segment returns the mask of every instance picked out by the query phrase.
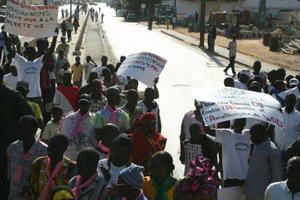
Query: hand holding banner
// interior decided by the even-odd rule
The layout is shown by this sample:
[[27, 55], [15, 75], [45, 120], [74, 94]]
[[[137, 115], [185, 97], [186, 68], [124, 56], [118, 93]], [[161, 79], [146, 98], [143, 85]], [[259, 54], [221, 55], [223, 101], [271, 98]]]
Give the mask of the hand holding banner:
[[143, 52], [135, 54], [129, 55], [126, 59], [122, 64], [117, 72], [117, 76], [132, 77], [140, 81], [151, 88], [154, 84], [154, 80], [159, 77], [159, 76], [167, 62], [165, 59], [157, 55], [147, 52]]
[[54, 36], [56, 34], [54, 31], [57, 26], [58, 6], [55, 5], [39, 6], [26, 5], [15, 0], [8, 0], [7, 3], [5, 25], [5, 31], [12, 34], [38, 38]]

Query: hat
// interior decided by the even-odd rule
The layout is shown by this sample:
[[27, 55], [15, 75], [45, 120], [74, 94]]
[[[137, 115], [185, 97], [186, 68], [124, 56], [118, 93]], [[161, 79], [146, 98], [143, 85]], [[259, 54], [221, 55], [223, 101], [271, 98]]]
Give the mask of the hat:
[[299, 84], [299, 83], [298, 79], [294, 78], [293, 78], [289, 80], [289, 85], [292, 86], [298, 86]]
[[121, 90], [117, 87], [113, 86], [113, 87], [108, 88], [106, 92], [106, 96], [108, 97], [116, 95], [119, 96], [121, 95]]
[[112, 143], [112, 146], [117, 145], [121, 145], [127, 147], [130, 151], [132, 150], [133, 142], [131, 139], [132, 138], [129, 138], [127, 134], [123, 133], [121, 134], [114, 139]]
[[123, 180], [129, 185], [138, 190], [139, 190], [142, 188], [144, 181], [143, 171], [144, 169], [143, 167], [136, 165], [132, 165], [126, 168], [121, 171], [119, 177]]
[[27, 82], [23, 81], [18, 81], [16, 85], [16, 89], [21, 88], [25, 90], [25, 91], [29, 91], [29, 84]]

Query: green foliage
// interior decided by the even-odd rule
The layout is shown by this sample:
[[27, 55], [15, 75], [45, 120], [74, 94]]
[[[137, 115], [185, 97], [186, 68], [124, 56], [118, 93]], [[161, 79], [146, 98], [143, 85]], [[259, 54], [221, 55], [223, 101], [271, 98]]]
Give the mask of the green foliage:
[[7, 1], [5, 0], [0, 0], [0, 6], [6, 5]]

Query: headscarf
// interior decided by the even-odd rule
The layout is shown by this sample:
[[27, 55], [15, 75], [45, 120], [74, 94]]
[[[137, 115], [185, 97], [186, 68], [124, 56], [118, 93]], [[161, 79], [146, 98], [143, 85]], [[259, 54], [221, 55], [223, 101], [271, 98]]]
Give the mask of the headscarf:
[[135, 124], [134, 126], [136, 130], [143, 130], [144, 128], [149, 126], [149, 124], [156, 120], [156, 116], [154, 112], [150, 112], [146, 113], [140, 116], [136, 119]]
[[200, 155], [194, 160], [190, 163], [190, 167], [188, 173], [185, 178], [180, 181], [178, 186], [176, 190], [184, 194], [186, 194], [190, 196], [193, 196], [193, 194], [200, 194], [198, 193], [207, 194], [214, 194], [218, 188], [219, 182], [217, 179], [217, 174], [216, 170], [212, 164], [210, 160]]
[[140, 190], [142, 187], [144, 182], [144, 178], [143, 173], [144, 168], [140, 166], [136, 165], [132, 165], [126, 168], [121, 171], [119, 177], [129, 185], [138, 190]]

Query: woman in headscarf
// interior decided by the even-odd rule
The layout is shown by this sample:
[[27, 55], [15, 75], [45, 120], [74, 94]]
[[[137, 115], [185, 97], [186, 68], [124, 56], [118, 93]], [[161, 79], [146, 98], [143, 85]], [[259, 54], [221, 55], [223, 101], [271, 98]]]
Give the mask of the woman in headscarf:
[[219, 183], [217, 176], [217, 172], [215, 168], [212, 164], [210, 160], [200, 155], [195, 160], [191, 162], [188, 174], [180, 181], [178, 183], [175, 187], [173, 198], [175, 200], [217, 200], [217, 191]]
[[164, 150], [166, 143], [167, 140], [160, 133], [156, 131], [156, 117], [155, 113], [151, 112], [142, 115], [136, 120], [134, 129], [136, 130], [132, 133], [133, 147], [132, 158], [132, 162], [145, 168], [144, 175], [148, 175], [150, 160], [153, 154], [156, 152]]

